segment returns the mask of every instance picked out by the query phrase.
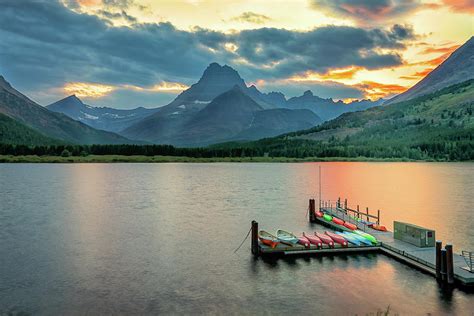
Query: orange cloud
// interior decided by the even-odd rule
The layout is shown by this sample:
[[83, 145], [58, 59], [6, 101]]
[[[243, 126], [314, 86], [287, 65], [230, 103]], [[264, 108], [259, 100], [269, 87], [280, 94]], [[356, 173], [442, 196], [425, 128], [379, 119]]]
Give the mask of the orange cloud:
[[449, 7], [452, 11], [464, 13], [474, 13], [474, 5], [472, 1], [473, 0], [443, 0], [443, 4]]
[[299, 81], [303, 81], [326, 80], [336, 80], [353, 79], [355, 74], [359, 71], [363, 69], [363, 67], [357, 67], [353, 66], [348, 68], [337, 68], [331, 69], [324, 73], [320, 74], [313, 71], [307, 71], [302, 74], [293, 76], [288, 80]]
[[175, 93], [180, 92], [190, 87], [182, 83], [174, 82], [169, 82], [163, 81], [159, 83], [149, 87], [143, 87], [132, 85], [119, 85], [115, 86], [97, 83], [83, 82], [69, 82], [63, 86], [63, 90], [68, 94], [74, 94], [79, 97], [92, 98], [100, 98], [108, 95], [114, 91], [121, 89], [139, 91], [147, 92], [170, 93]]
[[423, 78], [429, 74], [433, 69], [434, 68], [427, 68], [421, 71], [417, 72], [408, 76], [402, 76], [398, 78], [402, 79], [412, 80], [415, 79], [419, 79]]
[[354, 86], [364, 91], [365, 97], [372, 100], [377, 100], [377, 99], [389, 97], [403, 92], [407, 90], [407, 87], [395, 84], [384, 84], [371, 81], [362, 81], [364, 82], [354, 85]]
[[80, 82], [69, 82], [64, 85], [63, 90], [68, 94], [74, 94], [79, 97], [94, 98], [100, 98], [105, 96], [109, 94], [117, 88], [114, 86], [96, 83]]
[[451, 53], [461, 46], [462, 45], [453, 45], [455, 46], [445, 47], [429, 47], [425, 49], [421, 52], [422, 54], [439, 53]]

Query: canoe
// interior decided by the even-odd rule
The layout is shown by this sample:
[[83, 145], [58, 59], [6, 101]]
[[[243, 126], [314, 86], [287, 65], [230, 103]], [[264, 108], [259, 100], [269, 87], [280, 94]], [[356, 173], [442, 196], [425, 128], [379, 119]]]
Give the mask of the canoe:
[[276, 235], [279, 241], [286, 244], [293, 245], [297, 244], [299, 240], [295, 235], [289, 232], [279, 229]]
[[325, 233], [336, 243], [337, 243], [345, 247], [347, 246], [347, 242], [345, 238], [332, 232], [326, 231]]
[[323, 242], [319, 238], [315, 236], [307, 235], [303, 232], [303, 236], [312, 244], [318, 247], [319, 248], [321, 248]]
[[316, 211], [315, 214], [316, 216], [320, 218], [323, 217], [324, 214], [320, 211]]
[[297, 237], [298, 239], [298, 244], [302, 245], [306, 248], [310, 248], [310, 241], [304, 236], [300, 236], [302, 237]]
[[387, 228], [385, 226], [381, 225], [373, 224], [375, 225], [370, 225], [371, 228], [375, 230], [386, 232], [387, 230]]
[[349, 243], [359, 246], [361, 245], [361, 241], [360, 241], [351, 234], [352, 233], [346, 232], [337, 232], [335, 233], [345, 238]]
[[362, 236], [355, 233], [349, 232], [345, 232], [345, 234], [347, 234], [358, 240], [363, 244], [369, 246], [373, 245], [371, 244], [373, 243], [369, 240], [363, 237]]
[[354, 230], [354, 234], [355, 233], [365, 238], [374, 244], [378, 243], [377, 242], [377, 239], [373, 236], [372, 235], [362, 231], [358, 230]]
[[357, 229], [357, 226], [354, 224], [348, 222], [344, 222], [343, 226], [351, 230], [353, 230]]
[[323, 243], [328, 245], [333, 248], [334, 246], [334, 242], [330, 237], [326, 235], [321, 233], [315, 232], [315, 236], [319, 238], [322, 242]]
[[334, 217], [333, 216], [332, 220], [335, 224], [342, 225], [344, 224], [344, 221], [338, 218]]
[[323, 217], [323, 219], [329, 222], [333, 221], [332, 220], [332, 216], [328, 215], [329, 214], [324, 214]]
[[258, 237], [259, 239], [263, 244], [272, 248], [275, 248], [279, 243], [278, 238], [275, 236], [263, 230], [261, 230]]

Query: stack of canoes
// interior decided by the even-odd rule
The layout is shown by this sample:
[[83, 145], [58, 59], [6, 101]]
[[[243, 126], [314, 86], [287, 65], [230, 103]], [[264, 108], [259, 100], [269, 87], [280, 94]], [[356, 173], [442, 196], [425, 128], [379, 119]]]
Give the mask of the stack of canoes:
[[336, 243], [337, 244], [343, 247], [347, 247], [349, 243], [357, 246], [377, 244], [377, 241], [375, 237], [365, 232], [356, 229], [352, 232], [344, 231], [346, 232], [334, 232], [326, 231], [325, 233], [315, 232], [314, 235], [303, 233], [302, 236], [298, 237], [292, 233], [284, 230], [279, 229], [276, 234], [276, 236], [269, 233], [263, 230], [260, 231], [258, 236], [261, 243], [274, 249], [279, 243], [291, 246], [298, 245], [296, 244], [302, 245], [306, 248], [310, 248], [311, 244], [321, 249], [325, 245], [327, 247], [334, 248]]

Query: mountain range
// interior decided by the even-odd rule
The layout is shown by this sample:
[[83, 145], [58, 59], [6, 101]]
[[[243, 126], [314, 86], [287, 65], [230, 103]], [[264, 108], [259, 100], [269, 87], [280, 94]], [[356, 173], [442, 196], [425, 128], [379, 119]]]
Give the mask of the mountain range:
[[211, 63], [206, 69], [198, 82], [180, 94], [169, 104], [163, 107], [159, 111], [124, 129], [120, 133], [128, 138], [143, 140], [154, 143], [166, 143], [181, 146], [204, 146], [218, 142], [241, 140], [252, 140], [264, 137], [269, 137], [313, 126], [335, 117], [344, 112], [361, 110], [381, 104], [382, 100], [375, 102], [369, 100], [351, 103], [347, 105], [342, 102], [335, 102], [331, 99], [322, 99], [311, 94], [311, 98], [307, 98], [308, 92], [300, 98], [294, 98], [287, 100], [283, 93], [278, 92], [262, 93], [254, 85], [248, 86], [235, 69], [226, 65], [222, 66], [216, 63]]
[[[366, 142], [375, 141], [376, 129], [384, 127], [388, 133], [384, 137], [389, 138], [404, 126], [409, 126], [409, 120], [401, 120], [397, 115], [415, 120], [419, 129], [429, 130], [429, 124], [435, 124], [438, 118], [443, 125], [447, 116], [451, 117], [448, 123], [452, 129], [470, 127], [470, 121], [463, 118], [462, 107], [472, 107], [472, 95], [465, 91], [472, 89], [471, 83], [446, 90], [448, 86], [474, 78], [474, 39], [471, 38], [440, 65], [412, 88], [388, 101], [380, 100], [373, 102], [369, 100], [354, 101], [349, 104], [321, 98], [308, 91], [301, 96], [288, 99], [280, 92], [261, 93], [255, 86], [248, 86], [236, 71], [229, 66], [212, 63], [207, 67], [199, 81], [180, 94], [168, 105], [153, 109], [138, 108], [130, 110], [93, 107], [85, 104], [74, 95], [43, 108], [12, 87], [4, 78], [0, 76], [0, 142], [8, 143], [37, 144], [67, 143], [84, 144], [156, 143], [191, 147], [208, 145], [222, 142], [249, 141], [299, 131], [291, 138], [321, 141], [345, 138], [365, 139]], [[427, 104], [432, 104], [423, 96], [430, 96], [444, 101], [427, 110]], [[455, 106], [448, 98], [439, 96], [439, 91], [451, 96]], [[418, 113], [424, 113], [425, 117], [415, 116], [410, 108], [415, 108]], [[453, 119], [458, 117], [463, 119], [459, 127]], [[454, 97], [453, 90], [463, 98]], [[403, 137], [399, 135], [400, 141], [405, 141]], [[432, 121], [425, 121], [432, 116]]]

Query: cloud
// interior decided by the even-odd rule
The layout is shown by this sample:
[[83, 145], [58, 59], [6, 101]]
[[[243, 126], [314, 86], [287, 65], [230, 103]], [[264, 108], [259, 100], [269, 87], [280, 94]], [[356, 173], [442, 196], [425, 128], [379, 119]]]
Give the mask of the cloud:
[[[196, 81], [208, 64], [214, 61], [231, 65], [248, 81], [255, 81], [259, 79], [280, 79], [310, 71], [323, 74], [335, 68], [340, 69], [351, 67], [374, 69], [397, 66], [404, 63], [399, 52], [417, 37], [409, 25], [396, 25], [390, 28], [364, 28], [344, 26], [327, 26], [305, 31], [297, 31], [273, 28], [264, 28], [226, 33], [196, 27], [191, 30], [179, 30], [170, 23], [136, 23], [131, 26], [114, 26], [95, 15], [82, 14], [67, 8], [59, 2], [34, 0], [29, 1], [3, 0], [0, 12], [0, 70], [16, 86], [27, 93], [64, 86], [67, 82], [90, 82], [113, 86], [131, 85], [141, 87], [150, 87], [159, 82], [177, 82], [188, 85]], [[108, 3], [120, 8], [133, 4], [129, 1]], [[112, 11], [106, 14], [127, 14], [124, 9], [116, 13]]]
[[109, 94], [116, 89], [114, 86], [95, 83], [73, 82], [69, 82], [63, 87], [64, 91], [68, 94], [74, 94], [78, 97], [99, 98]]
[[120, 90], [130, 90], [144, 92], [171, 93], [177, 93], [186, 90], [190, 86], [176, 82], [169, 82], [163, 81], [150, 87], [143, 87], [125, 84], [126, 85], [107, 85], [98, 83], [82, 82], [69, 82], [64, 85], [63, 89], [66, 94], [74, 94], [78, 97], [82, 97], [94, 99], [110, 95], [113, 92]]
[[451, 53], [460, 47], [462, 45], [452, 45], [454, 46], [442, 47], [433, 47], [433, 46], [425, 48], [421, 53], [423, 54], [440, 53]]
[[401, 76], [398, 78], [402, 79], [413, 80], [421, 79], [427, 76], [434, 68], [426, 68], [425, 70], [419, 71], [407, 76]]
[[240, 15], [232, 18], [231, 19], [232, 21], [243, 22], [255, 24], [263, 24], [271, 20], [271, 18], [267, 16], [260, 14], [252, 12], [245, 12]]
[[472, 1], [473, 0], [442, 0], [443, 4], [448, 7], [453, 11], [455, 12], [473, 14], [474, 12], [474, 5]]
[[354, 86], [364, 91], [365, 97], [369, 98], [373, 100], [376, 100], [380, 98], [389, 98], [395, 95], [405, 91], [409, 88], [407, 87], [395, 84], [384, 84], [376, 82], [370, 81], [363, 81], [362, 83], [356, 84]]
[[383, 21], [392, 20], [411, 13], [423, 7], [423, 4], [418, 0], [312, 0], [311, 3], [313, 9], [324, 12], [333, 16], [351, 19], [363, 25], [371, 24]]

